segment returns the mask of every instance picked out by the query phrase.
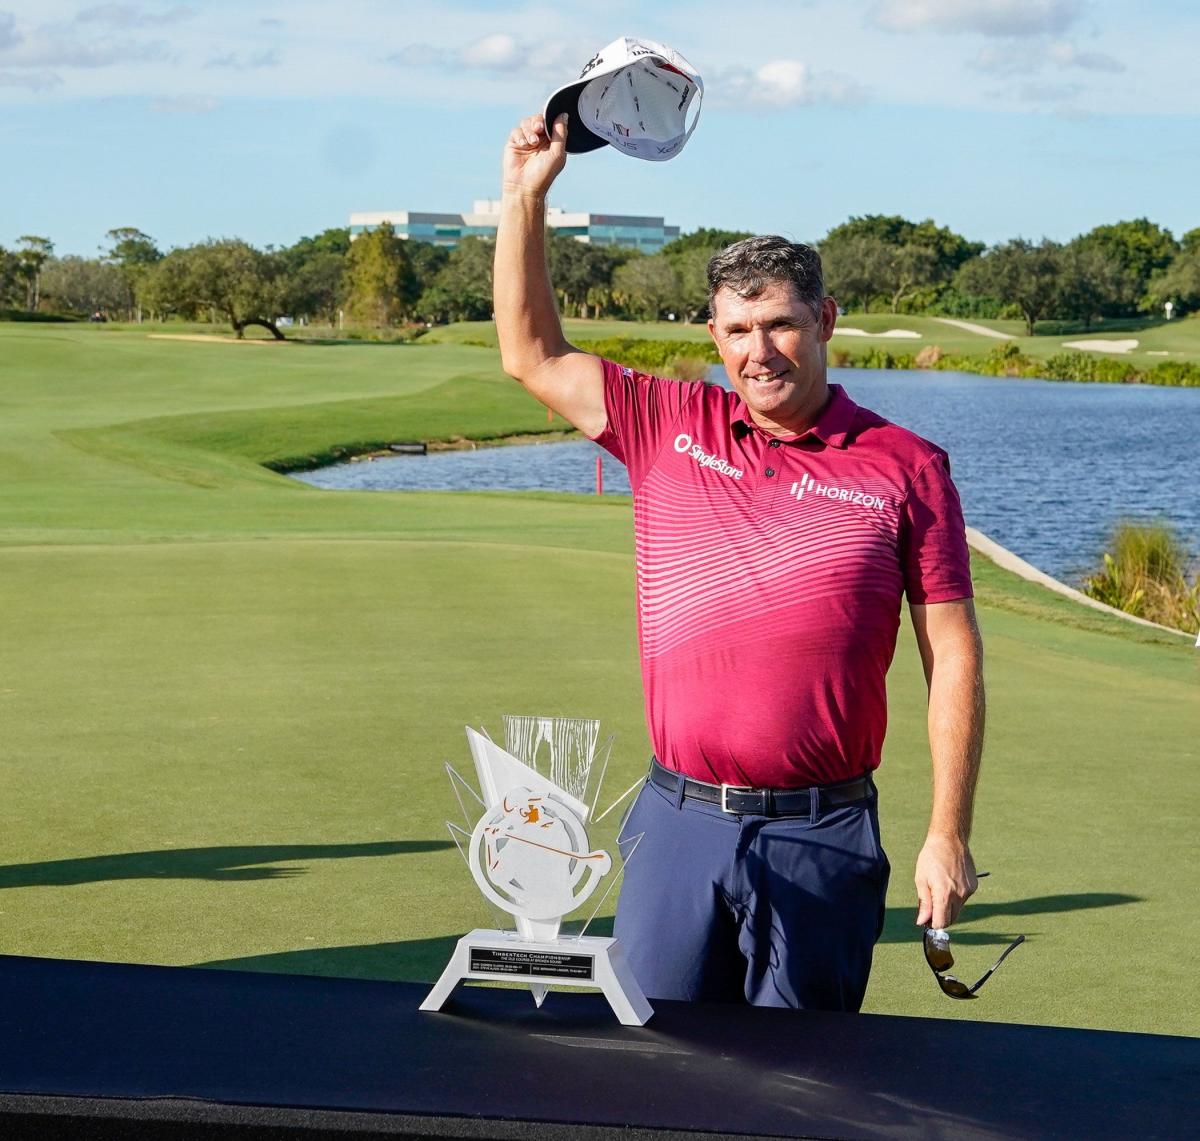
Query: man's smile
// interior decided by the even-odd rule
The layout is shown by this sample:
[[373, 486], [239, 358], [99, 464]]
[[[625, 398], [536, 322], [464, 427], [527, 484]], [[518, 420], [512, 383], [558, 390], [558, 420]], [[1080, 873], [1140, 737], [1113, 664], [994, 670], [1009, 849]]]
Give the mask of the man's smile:
[[757, 383], [766, 384], [778, 379], [785, 375], [788, 370], [784, 369], [776, 372], [753, 375], [743, 374], [744, 379]]

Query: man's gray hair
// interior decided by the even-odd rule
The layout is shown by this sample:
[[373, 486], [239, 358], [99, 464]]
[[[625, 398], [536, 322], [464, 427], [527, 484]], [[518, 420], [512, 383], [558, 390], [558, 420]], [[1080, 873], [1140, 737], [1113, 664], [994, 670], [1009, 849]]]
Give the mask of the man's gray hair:
[[790, 283], [798, 299], [808, 305], [818, 317], [825, 294], [820, 256], [815, 249], [807, 245], [790, 242], [781, 236], [771, 235], [748, 238], [735, 243], [718, 252], [710, 260], [707, 268], [709, 313], [715, 315], [714, 302], [719, 289], [728, 288], [743, 298], [756, 298], [771, 284]]

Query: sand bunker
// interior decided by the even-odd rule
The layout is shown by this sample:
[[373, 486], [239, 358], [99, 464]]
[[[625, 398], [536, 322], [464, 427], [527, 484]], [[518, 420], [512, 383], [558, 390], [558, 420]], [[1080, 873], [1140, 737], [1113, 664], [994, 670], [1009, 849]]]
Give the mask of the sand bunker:
[[921, 339], [922, 334], [914, 331], [902, 329], [891, 329], [883, 332], [873, 333], [858, 328], [838, 326], [835, 329], [835, 335], [858, 336], [862, 337], [885, 338]]
[[1137, 339], [1088, 339], [1061, 343], [1063, 347], [1089, 351], [1093, 351], [1109, 353], [1127, 353], [1136, 348], [1139, 343]]

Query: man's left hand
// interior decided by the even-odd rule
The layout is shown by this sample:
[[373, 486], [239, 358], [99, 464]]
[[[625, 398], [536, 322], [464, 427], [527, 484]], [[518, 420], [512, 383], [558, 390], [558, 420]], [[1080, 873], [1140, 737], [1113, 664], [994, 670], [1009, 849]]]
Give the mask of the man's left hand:
[[967, 843], [951, 837], [929, 836], [917, 860], [915, 881], [919, 903], [916, 925], [944, 929], [956, 920], [966, 900], [976, 891], [978, 884], [974, 863]]

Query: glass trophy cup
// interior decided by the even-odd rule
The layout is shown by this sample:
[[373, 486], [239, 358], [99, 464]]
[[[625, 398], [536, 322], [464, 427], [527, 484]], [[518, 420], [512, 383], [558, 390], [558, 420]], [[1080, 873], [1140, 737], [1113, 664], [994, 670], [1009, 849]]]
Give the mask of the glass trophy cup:
[[[620, 946], [615, 938], [586, 936], [561, 934], [562, 918], [584, 906], [613, 868], [608, 852], [591, 849], [584, 826], [594, 814], [611, 746], [611, 737], [602, 750], [603, 760], [590, 807], [584, 800], [598, 751], [599, 722], [587, 719], [506, 716], [504, 749], [484, 733], [466, 729], [479, 786], [478, 794], [449, 764], [447, 770], [469, 829], [447, 823], [484, 898], [515, 919], [515, 930], [476, 929], [461, 938], [443, 973], [420, 1007], [427, 1012], [441, 1009], [455, 987], [464, 980], [503, 980], [528, 984], [539, 1007], [550, 986], [586, 987], [602, 991], [621, 1024], [644, 1025], [654, 1013], [627, 966]], [[595, 915], [616, 880], [614, 876], [591, 914]], [[640, 784], [640, 780], [600, 817], [609, 813]], [[482, 810], [472, 828], [470, 812]]]

